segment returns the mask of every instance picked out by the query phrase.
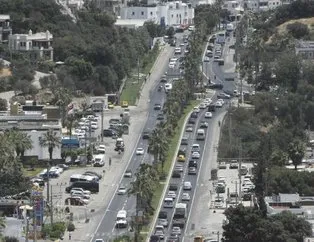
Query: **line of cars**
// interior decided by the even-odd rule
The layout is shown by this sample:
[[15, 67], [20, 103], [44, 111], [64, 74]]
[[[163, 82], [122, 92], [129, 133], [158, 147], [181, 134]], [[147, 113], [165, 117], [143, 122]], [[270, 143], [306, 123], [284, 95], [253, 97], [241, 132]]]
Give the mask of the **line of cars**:
[[78, 124], [73, 133], [73, 135], [78, 135], [76, 136], [80, 139], [84, 139], [85, 138], [87, 133], [85, 133], [90, 131], [93, 132], [98, 129], [98, 117], [93, 115], [87, 115], [86, 117], [82, 117], [79, 121]]
[[[172, 178], [164, 198], [162, 207], [164, 208], [159, 213], [156, 225], [154, 230], [154, 234], [150, 236], [150, 241], [159, 241], [164, 239], [168, 242], [173, 242], [181, 241], [181, 237], [183, 234], [184, 228], [187, 221], [189, 207], [193, 192], [193, 185], [196, 179], [200, 165], [202, 146], [197, 141], [203, 142], [206, 138], [199, 138], [199, 134], [200, 130], [203, 130], [202, 135], [205, 136], [208, 125], [206, 120], [213, 117], [212, 111], [216, 111], [209, 106], [213, 105], [211, 99], [206, 99], [202, 104], [194, 108], [194, 110], [191, 115], [190, 119], [192, 118], [194, 122], [188, 122], [185, 129], [186, 133], [182, 137], [179, 151], [178, 151], [176, 163], [172, 172]], [[194, 131], [198, 123], [197, 131], [193, 138], [194, 144], [192, 141], [190, 133]], [[197, 120], [203, 115], [205, 120]], [[211, 112], [205, 116], [206, 112]], [[170, 212], [169, 208], [174, 212]], [[211, 111], [205, 110], [206, 108]]]

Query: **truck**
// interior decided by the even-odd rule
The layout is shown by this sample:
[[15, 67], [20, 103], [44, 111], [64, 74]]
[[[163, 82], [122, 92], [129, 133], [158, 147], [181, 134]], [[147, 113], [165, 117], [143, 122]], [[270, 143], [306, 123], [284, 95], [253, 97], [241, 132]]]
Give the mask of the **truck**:
[[92, 163], [93, 161], [93, 166], [96, 167], [103, 167], [105, 164], [105, 154], [96, 154], [98, 155], [94, 155], [93, 158]]
[[117, 138], [116, 141], [115, 147], [115, 151], [119, 151], [124, 152], [125, 147], [124, 140], [121, 138]]
[[173, 226], [177, 226], [181, 228], [183, 228], [185, 226], [187, 213], [187, 204], [185, 203], [177, 203], [175, 207], [175, 210], [173, 218]]

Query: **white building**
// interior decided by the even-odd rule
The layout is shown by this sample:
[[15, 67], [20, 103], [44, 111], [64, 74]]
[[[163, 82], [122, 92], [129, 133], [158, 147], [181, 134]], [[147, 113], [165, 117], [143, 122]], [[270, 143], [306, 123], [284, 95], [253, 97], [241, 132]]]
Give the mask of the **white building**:
[[314, 58], [314, 41], [304, 41], [300, 40], [302, 41], [297, 41], [295, 47], [296, 54], [301, 56], [304, 59], [309, 59], [313, 60]]
[[53, 36], [48, 30], [45, 32], [41, 32], [33, 34], [31, 30], [30, 30], [28, 34], [14, 34], [9, 36], [9, 49], [12, 51], [33, 51], [39, 54], [39, 57], [42, 58], [53, 60], [53, 48], [52, 46]]
[[3, 42], [7, 42], [9, 37], [12, 33], [12, 29], [10, 25], [10, 15], [1, 15], [0, 13], [0, 43]]
[[167, 26], [186, 25], [193, 24], [194, 18], [194, 9], [191, 4], [183, 3], [180, 1], [176, 1], [174, 2], [169, 2], [161, 4], [153, 4], [145, 6], [139, 6], [125, 7], [121, 9], [120, 14], [122, 20], [131, 19], [144, 19], [148, 21], [154, 21], [155, 23]]

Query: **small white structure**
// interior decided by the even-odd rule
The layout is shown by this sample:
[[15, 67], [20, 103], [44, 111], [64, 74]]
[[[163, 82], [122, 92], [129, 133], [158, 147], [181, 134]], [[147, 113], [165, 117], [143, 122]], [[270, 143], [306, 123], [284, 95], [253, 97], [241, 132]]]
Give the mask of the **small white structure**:
[[313, 60], [314, 58], [314, 41], [304, 41], [300, 40], [296, 42], [295, 48], [296, 54], [301, 56], [304, 59], [309, 59]]
[[191, 4], [187, 3], [183, 3], [182, 1], [177, 1], [173, 2], [168, 2], [160, 4], [153, 4], [145, 6], [139, 6], [125, 7], [121, 8], [120, 14], [120, 18], [126, 20], [143, 19], [149, 21], [153, 21], [159, 24], [167, 26], [188, 25], [193, 24], [194, 20], [194, 9]]
[[39, 57], [42, 58], [46, 57], [51, 60], [53, 60], [53, 48], [52, 46], [53, 36], [48, 30], [45, 32], [41, 32], [33, 34], [31, 29], [28, 34], [14, 34], [9, 36], [9, 49], [12, 51], [34, 51], [39, 53]]

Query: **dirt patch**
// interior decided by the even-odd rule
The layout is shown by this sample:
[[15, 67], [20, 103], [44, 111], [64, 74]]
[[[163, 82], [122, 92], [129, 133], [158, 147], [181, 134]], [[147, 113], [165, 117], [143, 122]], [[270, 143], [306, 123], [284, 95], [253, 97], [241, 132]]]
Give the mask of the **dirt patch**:
[[9, 68], [3, 68], [0, 72], [0, 77], [7, 77], [12, 75], [11, 72]]
[[278, 26], [277, 29], [279, 34], [283, 34], [287, 32], [287, 28], [286, 30], [287, 25], [292, 24], [296, 22], [298, 22], [304, 24], [308, 26], [310, 32], [314, 32], [314, 17], [310, 17], [312, 18], [304, 18], [300, 19], [290, 20]]

